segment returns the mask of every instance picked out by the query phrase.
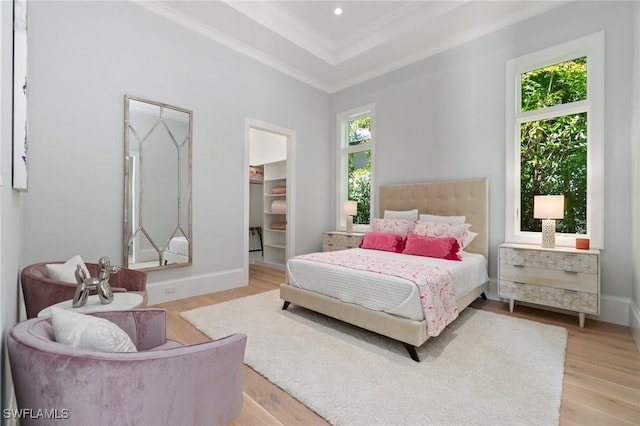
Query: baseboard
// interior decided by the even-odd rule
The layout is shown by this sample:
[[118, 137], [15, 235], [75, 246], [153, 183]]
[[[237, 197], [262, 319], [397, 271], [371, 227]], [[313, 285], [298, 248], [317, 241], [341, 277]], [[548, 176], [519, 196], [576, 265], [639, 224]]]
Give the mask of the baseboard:
[[631, 306], [631, 298], [602, 295], [601, 297], [600, 316], [593, 316], [587, 315], [587, 318], [591, 318], [597, 320], [621, 325], [626, 326], [630, 325], [629, 321]]
[[[630, 320], [632, 313], [632, 302], [630, 298], [602, 295], [600, 306], [600, 315], [586, 315], [587, 318], [610, 323], [626, 326], [630, 326]], [[563, 313], [578, 316], [576, 312], [568, 310], [544, 306], [531, 303], [521, 302], [517, 302], [524, 306], [528, 306], [550, 311]], [[492, 300], [502, 300], [498, 295], [497, 286], [497, 281], [492, 279], [489, 283], [489, 287], [487, 297]], [[636, 343], [640, 342], [640, 312], [636, 306], [636, 313], [635, 317], [638, 324]]]
[[637, 348], [640, 352], [640, 308], [635, 304], [633, 299], [630, 304], [629, 317], [629, 321], [632, 334]]
[[159, 282], [147, 283], [148, 305], [152, 305], [215, 292], [231, 289], [248, 285], [248, 273], [243, 269], [240, 268], [208, 274]]

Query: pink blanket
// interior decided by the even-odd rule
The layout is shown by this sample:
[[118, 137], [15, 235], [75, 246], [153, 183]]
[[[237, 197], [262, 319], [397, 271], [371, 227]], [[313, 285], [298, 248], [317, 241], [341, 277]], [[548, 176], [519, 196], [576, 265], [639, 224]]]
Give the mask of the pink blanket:
[[422, 308], [427, 325], [427, 334], [432, 337], [437, 335], [459, 315], [455, 295], [455, 290], [450, 272], [440, 267], [409, 262], [393, 259], [366, 256], [361, 254], [342, 251], [314, 253], [298, 256], [296, 258], [336, 265], [359, 270], [379, 273], [402, 278], [412, 281], [418, 286]]

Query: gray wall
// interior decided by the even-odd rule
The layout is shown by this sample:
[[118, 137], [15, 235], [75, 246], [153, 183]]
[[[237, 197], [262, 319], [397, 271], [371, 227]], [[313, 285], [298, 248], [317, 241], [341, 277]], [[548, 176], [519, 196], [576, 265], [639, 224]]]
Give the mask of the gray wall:
[[106, 254], [119, 264], [122, 258], [123, 184], [123, 95], [128, 94], [193, 110], [193, 266], [149, 273], [150, 303], [158, 300], [165, 292], [154, 292], [153, 288], [168, 283], [177, 284], [176, 298], [246, 284], [246, 273], [243, 269], [244, 207], [243, 189], [246, 179], [244, 149], [245, 119], [248, 117], [297, 131], [296, 184], [297, 251], [304, 252], [320, 248], [321, 232], [329, 228], [326, 206], [330, 199], [330, 169], [317, 166], [329, 163], [329, 96], [151, 13], [130, 2], [32, 2], [29, 9], [30, 137], [30, 191], [25, 197], [25, 264], [38, 261], [69, 258], [80, 253], [85, 261], [94, 261]]
[[632, 57], [633, 3], [606, 3], [576, 2], [445, 52], [408, 67], [335, 94], [332, 98], [331, 111], [334, 123], [336, 113], [371, 102], [376, 104], [376, 187], [382, 184], [479, 177], [488, 177], [490, 182], [490, 277], [497, 277], [497, 247], [504, 239], [505, 191], [505, 69], [507, 60], [602, 30], [606, 30], [605, 169], [605, 248], [602, 252], [602, 293], [608, 296], [627, 298], [631, 297], [630, 216], [631, 173], [629, 157], [630, 151], [630, 90]]

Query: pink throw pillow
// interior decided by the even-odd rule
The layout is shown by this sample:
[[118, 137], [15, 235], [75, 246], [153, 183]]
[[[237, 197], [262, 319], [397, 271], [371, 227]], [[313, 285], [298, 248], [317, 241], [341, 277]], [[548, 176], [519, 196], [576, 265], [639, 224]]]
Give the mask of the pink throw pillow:
[[443, 259], [460, 261], [461, 259], [459, 253], [460, 247], [456, 238], [452, 237], [437, 237], [423, 236], [412, 233], [409, 233], [406, 240], [405, 247], [402, 253], [405, 254], [439, 258]]
[[399, 234], [378, 232], [366, 232], [359, 246], [360, 248], [378, 250], [401, 253], [404, 247], [404, 239]]

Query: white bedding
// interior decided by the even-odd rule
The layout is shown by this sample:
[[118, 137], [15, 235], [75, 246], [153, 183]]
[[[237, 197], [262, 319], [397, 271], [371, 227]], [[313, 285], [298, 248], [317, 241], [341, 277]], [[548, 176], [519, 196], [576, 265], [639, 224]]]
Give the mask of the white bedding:
[[[418, 288], [415, 283], [403, 278], [349, 268], [296, 258], [288, 260], [289, 284], [294, 286], [339, 299], [344, 302], [357, 304], [373, 310], [381, 311], [419, 321], [424, 319], [423, 309], [420, 302]], [[355, 248], [347, 250], [369, 256], [399, 259], [447, 268], [451, 273], [455, 287], [457, 298], [464, 296], [472, 289], [488, 281], [487, 262], [485, 257], [479, 254], [461, 252], [462, 261], [452, 261], [427, 257], [400, 254], [383, 251]]]
[[170, 240], [169, 244], [168, 251], [172, 253], [177, 254], [188, 256], [189, 252], [189, 244], [186, 237], [175, 237]]

